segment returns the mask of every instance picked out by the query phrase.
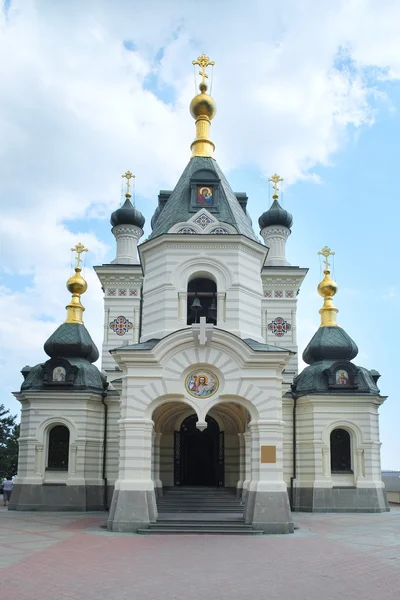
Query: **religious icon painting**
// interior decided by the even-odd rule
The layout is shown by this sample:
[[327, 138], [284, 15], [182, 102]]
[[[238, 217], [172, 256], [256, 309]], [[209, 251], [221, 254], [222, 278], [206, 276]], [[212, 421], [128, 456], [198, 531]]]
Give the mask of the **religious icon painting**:
[[53, 369], [53, 373], [52, 378], [53, 382], [65, 382], [66, 378], [66, 371], [64, 367], [58, 366]]
[[197, 203], [198, 205], [207, 207], [208, 206], [213, 206], [214, 202], [213, 195], [213, 187], [211, 186], [198, 186], [197, 191]]
[[209, 397], [214, 394], [217, 390], [219, 386], [219, 382], [217, 377], [211, 372], [202, 370], [198, 370], [193, 372], [186, 377], [185, 387], [188, 393], [195, 397]]
[[338, 385], [348, 385], [349, 383], [349, 376], [347, 371], [342, 369], [339, 369], [336, 373], [335, 377], [337, 386]]

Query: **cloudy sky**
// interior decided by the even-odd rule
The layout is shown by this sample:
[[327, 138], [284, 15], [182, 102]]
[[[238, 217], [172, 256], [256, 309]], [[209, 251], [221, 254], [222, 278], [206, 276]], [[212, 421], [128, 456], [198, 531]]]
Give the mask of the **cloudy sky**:
[[389, 397], [380, 410], [383, 468], [400, 468], [398, 432], [400, 409], [396, 372], [399, 339], [398, 214], [397, 192], [400, 128], [400, 3], [396, 0], [280, 0], [57, 0], [0, 0], [0, 151], [1, 267], [0, 273], [1, 401], [16, 414], [20, 406], [11, 395], [21, 384], [20, 368], [45, 360], [42, 344], [63, 320], [69, 296], [64, 284], [70, 273], [71, 247], [81, 240], [89, 249], [86, 272], [89, 288], [84, 298], [86, 325], [100, 347], [103, 320], [101, 288], [90, 266], [113, 260], [115, 249], [108, 216], [120, 204], [121, 174], [129, 169], [136, 174], [136, 203], [147, 219], [146, 236], [159, 189], [172, 189], [189, 158], [195, 127], [187, 109], [195, 88], [192, 60], [204, 51], [214, 62], [213, 94], [219, 110], [211, 128], [217, 159], [235, 191], [247, 191], [253, 224], [270, 203], [269, 176], [276, 171], [284, 177], [283, 204], [295, 217], [287, 249], [290, 263], [311, 268], [299, 296], [299, 327], [301, 351], [318, 327], [321, 301], [315, 290], [321, 274], [317, 251], [327, 244], [335, 251], [335, 276], [340, 287], [336, 300], [339, 324], [355, 339], [360, 351], [355, 363], [381, 371], [380, 392]]

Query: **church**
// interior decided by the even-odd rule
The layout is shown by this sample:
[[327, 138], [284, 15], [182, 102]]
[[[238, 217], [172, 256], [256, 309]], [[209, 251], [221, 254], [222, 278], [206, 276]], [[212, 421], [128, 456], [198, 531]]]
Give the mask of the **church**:
[[192, 63], [200, 67], [201, 84], [189, 107], [196, 128], [191, 157], [173, 190], [160, 190], [149, 237], [141, 242], [145, 219], [133, 202], [130, 171], [125, 172], [125, 203], [110, 216], [116, 244], [114, 261], [95, 267], [104, 295], [104, 332], [100, 368], [94, 365], [100, 354], [84, 325], [81, 298], [87, 288], [81, 266], [84, 245], [76, 244], [76, 271], [66, 284], [71, 296], [66, 319], [43, 345], [49, 360], [39, 365], [23, 368], [21, 390], [15, 393], [22, 410], [18, 474], [9, 510], [108, 511], [107, 529], [119, 532], [162, 533], [170, 532], [293, 533], [293, 515], [296, 511], [325, 512], [381, 512], [389, 510], [381, 475], [378, 409], [385, 399], [377, 387], [379, 373], [353, 363], [359, 349], [337, 322], [333, 298], [338, 289], [330, 274], [330, 248], [323, 248], [324, 276], [317, 289], [322, 298], [320, 327], [311, 337], [302, 357], [308, 366], [298, 374], [296, 325], [298, 297], [307, 269], [287, 262], [286, 244], [291, 232], [293, 216], [279, 204], [280, 175], [270, 177], [274, 202], [258, 219], [262, 242], [249, 219], [247, 193], [233, 191], [215, 159], [209, 128], [217, 110], [214, 99], [207, 92], [207, 67], [213, 63], [204, 54]]

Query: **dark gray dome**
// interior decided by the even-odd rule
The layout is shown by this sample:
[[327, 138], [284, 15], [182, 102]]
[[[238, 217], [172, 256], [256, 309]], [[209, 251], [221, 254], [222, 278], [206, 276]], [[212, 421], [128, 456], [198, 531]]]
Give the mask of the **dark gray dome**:
[[261, 215], [258, 222], [261, 230], [268, 226], [274, 225], [278, 225], [289, 228], [292, 226], [293, 220], [293, 216], [289, 212], [282, 208], [277, 199], [275, 199], [269, 209]]
[[98, 350], [89, 333], [83, 324], [73, 323], [62, 323], [56, 330], [47, 340], [44, 345], [44, 349], [47, 355], [53, 358], [80, 359], [84, 359], [91, 363], [95, 362], [99, 356]]
[[[83, 359], [69, 359], [68, 363], [76, 368], [77, 374], [74, 382], [65, 388], [58, 388], [62, 391], [72, 392], [89, 391], [100, 393], [104, 392], [107, 388], [107, 384], [105, 376], [100, 372], [98, 368], [87, 360]], [[47, 364], [52, 362], [51, 360], [46, 363], [39, 364], [32, 368], [25, 368], [24, 372], [25, 379], [21, 386], [21, 391], [41, 391], [50, 389], [44, 380], [43, 375]]]
[[142, 229], [145, 223], [145, 219], [141, 212], [136, 209], [131, 203], [129, 198], [126, 198], [124, 204], [118, 209], [112, 213], [110, 221], [113, 227], [119, 225], [133, 225]]
[[307, 346], [303, 353], [303, 360], [310, 365], [316, 362], [326, 360], [350, 360], [357, 356], [358, 352], [357, 346], [351, 338], [341, 327], [336, 326], [328, 326], [319, 328]]
[[329, 379], [327, 372], [336, 362], [332, 360], [323, 360], [310, 365], [303, 370], [296, 378], [292, 386], [292, 392], [297, 396], [301, 396], [313, 394], [324, 394], [328, 393], [335, 394], [339, 393], [364, 394], [370, 394], [375, 395], [379, 394], [379, 389], [374, 380], [372, 372], [365, 368], [348, 363], [347, 369], [354, 371], [354, 386], [350, 391], [347, 387], [342, 390], [334, 389], [329, 385]]

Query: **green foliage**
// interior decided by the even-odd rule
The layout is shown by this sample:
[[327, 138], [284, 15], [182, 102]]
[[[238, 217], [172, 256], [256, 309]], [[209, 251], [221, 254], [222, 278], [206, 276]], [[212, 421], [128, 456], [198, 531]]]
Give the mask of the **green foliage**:
[[4, 405], [0, 404], [0, 478], [1, 480], [8, 475], [14, 475], [17, 473], [18, 457], [18, 442], [20, 427], [16, 422], [16, 416], [11, 415], [9, 410], [4, 407]]

